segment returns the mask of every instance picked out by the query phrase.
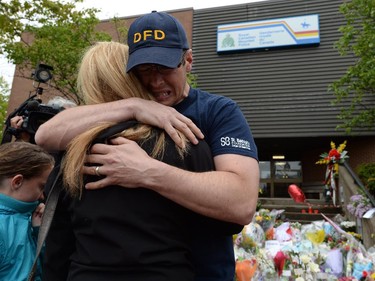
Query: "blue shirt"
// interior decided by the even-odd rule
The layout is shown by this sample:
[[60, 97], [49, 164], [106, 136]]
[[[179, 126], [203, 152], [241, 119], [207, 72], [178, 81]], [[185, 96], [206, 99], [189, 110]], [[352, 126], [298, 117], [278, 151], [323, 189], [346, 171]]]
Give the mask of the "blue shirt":
[[[232, 100], [226, 97], [212, 94], [198, 89], [190, 88], [188, 97], [174, 107], [175, 109], [193, 121], [201, 130], [205, 136], [205, 140], [210, 147], [213, 156], [224, 154], [235, 154], [252, 157], [258, 161], [257, 149], [249, 126], [245, 118], [238, 105]], [[195, 267], [196, 275], [195, 281], [230, 281], [234, 280], [235, 272], [235, 260], [234, 256], [232, 235], [241, 232], [242, 226], [218, 221], [202, 216], [198, 222], [200, 226], [192, 236], [193, 241], [192, 244], [193, 262]]]
[[[36, 242], [39, 228], [33, 228], [31, 222], [32, 213], [38, 205], [39, 201], [31, 202], [23, 202], [0, 193], [0, 280], [21, 281], [27, 280], [30, 271], [36, 254]], [[39, 267], [36, 273], [35, 281], [41, 280]]]
[[254, 158], [258, 161], [257, 149], [249, 126], [245, 118], [238, 105], [232, 100], [223, 96], [211, 94], [198, 89], [191, 88], [188, 97], [175, 106], [175, 109], [193, 121], [202, 131], [205, 137], [205, 141], [209, 144], [213, 156], [224, 154], [235, 154], [247, 156]]

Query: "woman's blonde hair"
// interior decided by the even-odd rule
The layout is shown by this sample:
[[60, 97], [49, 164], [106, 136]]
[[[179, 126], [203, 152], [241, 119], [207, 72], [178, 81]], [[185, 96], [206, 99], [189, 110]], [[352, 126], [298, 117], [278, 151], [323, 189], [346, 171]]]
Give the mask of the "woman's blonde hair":
[[152, 95], [148, 94], [143, 88], [135, 76], [131, 73], [127, 74], [125, 70], [128, 59], [128, 46], [117, 42], [99, 42], [92, 46], [85, 52], [81, 61], [80, 68], [78, 74], [77, 81], [78, 91], [83, 98], [86, 104], [96, 104], [110, 102], [133, 97], [137, 97], [149, 100], [153, 99]]
[[[82, 58], [78, 74], [77, 81], [78, 89], [86, 104], [95, 104], [115, 101], [132, 97], [136, 97], [152, 101], [153, 97], [145, 91], [137, 79], [133, 74], [127, 74], [125, 71], [128, 58], [128, 46], [117, 42], [98, 42], [86, 51]], [[104, 130], [114, 125], [114, 123], [105, 123], [101, 122], [99, 125], [81, 134], [73, 139], [69, 145], [65, 157], [63, 161], [64, 185], [71, 195], [77, 196], [82, 194], [83, 184], [83, 176], [81, 171], [85, 163], [85, 156], [89, 151], [93, 140]], [[135, 141], [147, 141], [148, 139], [156, 137], [156, 144], [152, 152], [151, 156], [155, 158], [162, 157], [164, 151], [165, 141], [165, 132], [157, 130], [148, 125], [142, 124], [117, 134], [117, 136], [122, 136]], [[185, 154], [187, 148], [183, 149], [176, 147], [181, 157]], [[180, 134], [186, 145], [187, 139], [181, 134]]]

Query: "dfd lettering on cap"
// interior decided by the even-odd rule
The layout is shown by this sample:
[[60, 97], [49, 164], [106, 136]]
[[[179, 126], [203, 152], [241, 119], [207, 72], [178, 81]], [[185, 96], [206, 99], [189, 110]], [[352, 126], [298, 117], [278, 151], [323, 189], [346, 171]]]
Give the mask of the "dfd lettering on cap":
[[153, 38], [155, 40], [161, 40], [165, 39], [165, 35], [164, 31], [160, 30], [144, 30], [143, 33], [137, 32], [139, 33], [135, 33], [133, 39], [133, 43], [137, 43], [141, 41], [145, 41], [149, 38]]

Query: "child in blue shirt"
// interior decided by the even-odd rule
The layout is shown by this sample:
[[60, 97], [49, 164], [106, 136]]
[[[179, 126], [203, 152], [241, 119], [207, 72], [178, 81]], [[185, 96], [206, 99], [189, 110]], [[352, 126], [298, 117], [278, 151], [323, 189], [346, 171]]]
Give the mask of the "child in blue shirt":
[[[36, 244], [38, 232], [44, 208], [44, 204], [39, 202], [44, 199], [43, 191], [45, 184], [54, 164], [54, 158], [44, 150], [38, 146], [27, 142], [20, 141], [7, 143], [0, 145], [0, 280], [13, 280], [22, 281], [26, 280], [31, 269], [36, 253]], [[41, 280], [41, 273], [39, 267], [36, 274], [35, 281]]]

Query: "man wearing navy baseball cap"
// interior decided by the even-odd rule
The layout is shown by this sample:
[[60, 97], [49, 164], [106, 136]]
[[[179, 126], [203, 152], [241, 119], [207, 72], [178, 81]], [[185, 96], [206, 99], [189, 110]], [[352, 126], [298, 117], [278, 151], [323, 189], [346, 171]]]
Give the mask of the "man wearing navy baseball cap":
[[164, 66], [170, 68], [176, 68], [180, 62], [184, 51], [189, 49], [189, 45], [184, 28], [175, 18], [166, 13], [154, 12], [146, 16], [136, 19], [130, 27], [128, 33], [129, 59], [126, 71], [128, 72], [138, 65], [143, 64], [155, 64]]
[[[193, 59], [185, 31], [182, 25], [177, 19], [166, 13], [154, 11], [135, 20], [128, 30], [129, 59], [126, 71], [134, 73], [145, 87], [155, 98], [159, 103], [175, 107], [179, 112], [192, 119], [204, 133], [213, 153], [217, 169], [223, 171], [216, 173], [223, 181], [219, 185], [214, 182], [206, 181], [205, 186], [213, 194], [208, 193], [204, 195], [206, 199], [211, 196], [215, 196], [216, 192], [223, 187], [224, 194], [244, 190], [244, 194], [252, 194], [245, 202], [241, 200], [248, 210], [255, 211], [258, 184], [257, 151], [248, 125], [237, 105], [229, 99], [210, 94], [197, 89], [193, 89], [188, 85], [186, 75], [191, 71]], [[196, 271], [196, 281], [226, 281], [233, 280], [235, 265], [232, 239], [232, 235], [241, 231], [242, 226], [228, 223], [232, 219], [213, 214], [217, 220], [203, 216], [197, 217], [196, 226], [192, 231], [193, 242], [192, 247], [193, 261]], [[244, 187], [226, 185], [225, 182], [233, 176], [224, 173], [232, 171], [229, 163], [236, 163], [237, 159], [241, 164], [233, 171], [240, 177], [244, 176]], [[197, 198], [200, 192], [193, 196], [189, 195], [184, 198], [179, 198], [176, 202], [190, 208], [190, 204], [183, 202], [191, 199], [204, 206], [203, 209], [211, 208], [211, 199], [206, 201]], [[211, 215], [198, 209], [192, 209], [204, 215]], [[232, 208], [236, 208], [236, 201], [229, 200], [233, 204]], [[196, 186], [190, 191], [194, 192], [200, 188]], [[245, 170], [251, 174], [245, 177]], [[235, 179], [231, 183], [241, 183]], [[224, 197], [221, 202], [225, 204]], [[216, 177], [214, 172], [212, 178]], [[238, 223], [241, 221], [232, 221]]]
[[[127, 187], [141, 186], [155, 191], [167, 198], [197, 213], [196, 220], [191, 230], [192, 244], [192, 260], [194, 264], [196, 275], [195, 281], [230, 281], [234, 280], [235, 268], [232, 235], [241, 231], [243, 226], [251, 222], [257, 206], [259, 179], [259, 170], [257, 150], [250, 128], [238, 105], [232, 99], [190, 87], [186, 75], [192, 71], [193, 56], [183, 27], [177, 19], [166, 13], [160, 12], [153, 12], [136, 19], [130, 27], [128, 32], [129, 58], [126, 72], [135, 74], [143, 86], [154, 98], [158, 104], [140, 99], [130, 99], [113, 102], [109, 105], [101, 105], [87, 106], [65, 110], [42, 125], [37, 132], [37, 143], [52, 150], [63, 150], [73, 137], [100, 122], [108, 121], [115, 122], [133, 119], [162, 128], [176, 141], [178, 135], [176, 128], [188, 135], [196, 131], [192, 122], [203, 132], [205, 140], [210, 146], [216, 170], [208, 172], [192, 172], [180, 169], [156, 160], [143, 153], [135, 153], [140, 147], [121, 145], [116, 149], [108, 149], [99, 155], [91, 151], [90, 157], [99, 157], [104, 163], [101, 167], [101, 173], [105, 179], [105, 187], [112, 184]], [[134, 163], [122, 174], [112, 160], [120, 157], [124, 163]], [[90, 183], [92, 189], [104, 187], [102, 181]], [[95, 171], [89, 167], [84, 173], [94, 175]], [[171, 106], [183, 115], [178, 116]], [[144, 155], [137, 158], [132, 155]], [[192, 121], [188, 123], [186, 116]]]

